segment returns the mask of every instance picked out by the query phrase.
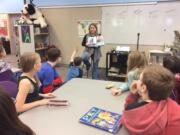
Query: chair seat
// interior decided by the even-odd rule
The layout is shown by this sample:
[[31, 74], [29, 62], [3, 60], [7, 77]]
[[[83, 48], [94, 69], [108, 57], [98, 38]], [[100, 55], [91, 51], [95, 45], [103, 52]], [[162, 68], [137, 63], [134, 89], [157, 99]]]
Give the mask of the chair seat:
[[6, 92], [11, 96], [9, 97], [11, 97], [15, 98], [17, 94], [18, 90], [18, 85], [16, 83], [9, 81], [0, 81], [0, 85], [5, 91]]
[[13, 77], [13, 72], [11, 70], [7, 70], [1, 73], [0, 74], [0, 81], [11, 81]]

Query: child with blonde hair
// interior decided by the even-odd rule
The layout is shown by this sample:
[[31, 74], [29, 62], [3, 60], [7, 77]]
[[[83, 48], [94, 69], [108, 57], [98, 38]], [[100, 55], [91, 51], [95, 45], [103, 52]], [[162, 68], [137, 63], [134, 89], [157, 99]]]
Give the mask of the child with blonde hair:
[[39, 54], [31, 52], [27, 52], [23, 54], [20, 59], [20, 65], [22, 69], [23, 72], [19, 79], [18, 92], [16, 99], [16, 108], [17, 112], [23, 112], [38, 106], [45, 105], [49, 104], [50, 100], [49, 98], [53, 98], [55, 97], [52, 93], [46, 94], [39, 94], [39, 82], [36, 76], [36, 75], [39, 70], [41, 66], [41, 60]]
[[113, 96], [121, 95], [123, 92], [128, 91], [133, 80], [138, 80], [139, 76], [139, 75], [144, 67], [147, 65], [147, 60], [145, 54], [141, 52], [137, 51], [133, 52], [132, 52], [128, 55], [127, 68], [127, 82], [126, 82], [122, 84], [117, 88], [111, 88], [111, 92]]

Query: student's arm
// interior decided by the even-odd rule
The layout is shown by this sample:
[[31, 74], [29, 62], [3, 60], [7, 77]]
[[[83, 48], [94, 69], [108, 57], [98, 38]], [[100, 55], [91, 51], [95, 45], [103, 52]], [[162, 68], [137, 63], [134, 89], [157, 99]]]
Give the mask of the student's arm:
[[77, 50], [74, 50], [71, 56], [70, 62], [73, 62], [74, 60], [75, 55], [77, 54]]
[[129, 88], [128, 82], [126, 82], [122, 84], [117, 88], [114, 88], [116, 87], [111, 88], [111, 94], [114, 96], [118, 96], [122, 94], [124, 92], [130, 89]]
[[138, 101], [140, 97], [138, 93], [138, 90], [137, 85], [138, 81], [136, 80], [134, 80], [131, 85], [130, 87], [130, 91], [128, 95], [125, 100], [125, 106], [124, 104], [125, 108], [130, 104], [138, 102]]
[[130, 91], [125, 100], [124, 108], [125, 106], [125, 108], [130, 104], [134, 103], [138, 102], [138, 101], [140, 97], [138, 94], [134, 94], [131, 92]]
[[123, 85], [120, 85], [119, 89], [123, 92], [128, 91], [130, 88], [130, 86], [134, 79], [135, 80], [136, 80], [134, 71], [130, 71], [129, 73], [128, 71], [127, 78], [127, 82], [122, 84]]
[[26, 111], [38, 106], [45, 105], [49, 103], [49, 99], [45, 99], [37, 101], [35, 101], [31, 103], [25, 103], [25, 101], [29, 92], [29, 91], [31, 88], [31, 83], [26, 79], [22, 79], [24, 80], [21, 80], [19, 84], [19, 88], [18, 93], [16, 99], [16, 104], [15, 104], [17, 112], [20, 112], [18, 113]]
[[52, 93], [49, 93], [43, 94], [39, 93], [39, 97], [40, 96], [44, 98], [55, 98], [57, 96]]
[[113, 88], [112, 87], [111, 92], [113, 96], [118, 96], [122, 94], [124, 92], [129, 90], [130, 88], [130, 86], [134, 79], [135, 81], [136, 77], [135, 79], [135, 73], [133, 71], [129, 71], [131, 72], [128, 72], [127, 79], [128, 77], [128, 81], [122, 84], [117, 88]]

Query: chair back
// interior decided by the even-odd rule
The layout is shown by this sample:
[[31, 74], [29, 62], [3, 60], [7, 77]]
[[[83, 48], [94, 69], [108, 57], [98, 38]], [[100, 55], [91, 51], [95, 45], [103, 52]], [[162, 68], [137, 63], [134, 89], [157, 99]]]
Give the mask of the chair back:
[[13, 80], [13, 72], [11, 70], [7, 70], [1, 73], [0, 74], [0, 81], [9, 81]]
[[18, 90], [18, 86], [15, 82], [7, 81], [0, 81], [0, 87], [2, 87], [5, 91], [6, 92], [11, 96], [9, 97], [11, 97], [15, 98], [17, 94]]

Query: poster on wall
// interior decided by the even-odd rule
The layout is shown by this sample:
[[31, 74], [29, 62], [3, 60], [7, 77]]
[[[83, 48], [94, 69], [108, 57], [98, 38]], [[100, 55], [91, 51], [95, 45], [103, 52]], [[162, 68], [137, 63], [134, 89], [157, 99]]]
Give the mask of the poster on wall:
[[8, 31], [7, 24], [7, 20], [5, 19], [0, 19], [0, 36], [4, 37], [8, 36]]
[[23, 43], [31, 43], [30, 29], [30, 26], [26, 25], [22, 25], [21, 28], [22, 42]]
[[88, 29], [88, 28], [91, 23], [95, 23], [96, 24], [98, 29], [98, 33], [101, 34], [101, 21], [95, 20], [82, 20], [78, 21], [78, 36], [81, 37], [85, 37], [83, 36], [89, 32]]

